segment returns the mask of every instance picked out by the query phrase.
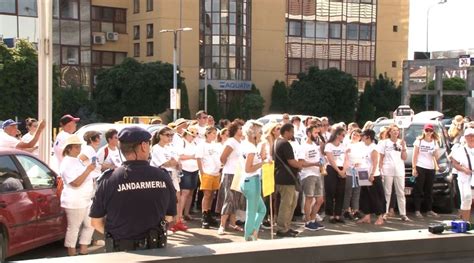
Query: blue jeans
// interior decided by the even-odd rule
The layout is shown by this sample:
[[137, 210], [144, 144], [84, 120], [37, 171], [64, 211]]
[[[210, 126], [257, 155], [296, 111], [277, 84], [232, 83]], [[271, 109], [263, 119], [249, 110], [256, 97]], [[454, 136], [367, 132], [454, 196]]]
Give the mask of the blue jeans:
[[245, 240], [249, 240], [249, 239], [255, 231], [259, 232], [259, 228], [266, 214], [266, 207], [263, 201], [262, 196], [262, 190], [261, 181], [259, 176], [254, 176], [244, 180], [241, 184], [241, 189], [243, 193], [246, 198], [246, 214], [245, 229], [244, 236]]

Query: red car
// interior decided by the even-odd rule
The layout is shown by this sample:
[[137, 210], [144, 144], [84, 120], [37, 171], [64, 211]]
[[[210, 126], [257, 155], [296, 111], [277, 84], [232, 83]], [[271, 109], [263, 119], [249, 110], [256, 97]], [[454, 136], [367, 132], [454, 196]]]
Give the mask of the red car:
[[22, 151], [4, 148], [0, 148], [0, 259], [3, 263], [7, 257], [56, 241], [64, 239], [66, 231], [66, 219], [64, 211], [60, 206], [60, 200], [57, 194], [57, 175], [44, 163], [32, 155]]

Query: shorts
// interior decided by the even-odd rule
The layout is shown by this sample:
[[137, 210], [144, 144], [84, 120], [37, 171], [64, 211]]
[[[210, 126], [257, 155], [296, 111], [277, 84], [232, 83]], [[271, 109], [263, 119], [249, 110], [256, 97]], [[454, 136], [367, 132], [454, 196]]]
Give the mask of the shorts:
[[302, 183], [303, 192], [306, 197], [316, 197], [323, 196], [324, 190], [324, 185], [321, 176], [309, 176], [305, 178], [304, 178], [301, 183]]
[[220, 176], [214, 176], [206, 174], [201, 174], [200, 177], [201, 184], [200, 186], [200, 190], [209, 190], [211, 191], [218, 190], [220, 186]]
[[180, 188], [183, 189], [189, 190], [193, 190], [197, 188], [197, 182], [199, 174], [199, 172], [197, 171], [193, 172], [189, 172], [184, 170], [182, 171], [183, 175], [180, 179]]

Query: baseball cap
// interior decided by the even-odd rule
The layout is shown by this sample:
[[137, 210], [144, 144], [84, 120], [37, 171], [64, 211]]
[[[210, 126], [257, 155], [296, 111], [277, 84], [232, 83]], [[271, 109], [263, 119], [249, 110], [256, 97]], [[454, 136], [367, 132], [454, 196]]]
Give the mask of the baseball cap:
[[474, 135], [474, 128], [468, 128], [464, 130], [464, 136], [473, 135]]
[[17, 125], [19, 123], [12, 120], [13, 119], [9, 119], [5, 121], [4, 121], [2, 125], [2, 129], [4, 129], [9, 126], [13, 125]]
[[63, 116], [60, 119], [60, 125], [63, 126], [67, 124], [72, 121], [77, 122], [81, 119], [79, 118], [73, 117], [72, 115], [68, 114]]
[[430, 130], [434, 130], [434, 126], [431, 124], [425, 124], [423, 130], [430, 129]]
[[133, 127], [127, 127], [121, 130], [118, 135], [119, 139], [120, 142], [125, 143], [134, 143], [134, 142], [138, 143], [146, 141], [149, 141], [152, 136], [151, 135], [148, 131], [140, 127], [136, 126], [131, 126]]

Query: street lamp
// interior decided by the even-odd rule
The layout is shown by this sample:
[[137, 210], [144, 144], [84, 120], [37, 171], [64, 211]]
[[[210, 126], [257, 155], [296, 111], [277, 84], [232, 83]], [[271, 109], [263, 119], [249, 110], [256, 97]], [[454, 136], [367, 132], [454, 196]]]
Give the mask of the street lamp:
[[[447, 3], [447, 0], [438, 0], [440, 1], [435, 4], [431, 5], [427, 10], [426, 21], [426, 52], [428, 55], [429, 49], [429, 15], [432, 8], [438, 5]], [[426, 90], [428, 91], [429, 78], [428, 65], [426, 68]], [[427, 93], [425, 99], [425, 104], [426, 110], [428, 110], [429, 104], [428, 97], [429, 97]]]
[[204, 111], [207, 112], [208, 98], [207, 81], [207, 71], [203, 68], [201, 68], [200, 71], [200, 76], [204, 78]]
[[[193, 29], [189, 27], [183, 27], [185, 28], [170, 29], [166, 29], [160, 30], [160, 33], [172, 33], [174, 34], [174, 38], [173, 57], [173, 88], [177, 95], [177, 66], [176, 62], [177, 46], [177, 33], [181, 31], [190, 31]], [[177, 108], [173, 109], [173, 120], [174, 122], [177, 118]]]

